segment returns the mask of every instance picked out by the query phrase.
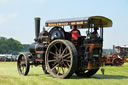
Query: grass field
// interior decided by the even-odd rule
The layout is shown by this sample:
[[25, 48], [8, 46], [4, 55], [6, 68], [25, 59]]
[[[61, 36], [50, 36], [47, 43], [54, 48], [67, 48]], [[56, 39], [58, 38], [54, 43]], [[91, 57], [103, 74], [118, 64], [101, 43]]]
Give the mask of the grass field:
[[124, 64], [124, 65], [120, 67], [108, 66], [104, 67], [105, 69], [105, 75], [102, 75], [100, 70], [98, 71], [96, 75], [95, 75], [90, 78], [81, 78], [74, 75], [74, 76], [69, 79], [59, 79], [53, 78], [49, 75], [44, 74], [42, 70], [41, 66], [37, 67], [32, 67], [34, 68], [31, 67], [30, 71], [28, 76], [22, 76], [18, 74], [16, 64], [15, 62], [0, 62], [0, 85], [128, 85], [128, 64]]

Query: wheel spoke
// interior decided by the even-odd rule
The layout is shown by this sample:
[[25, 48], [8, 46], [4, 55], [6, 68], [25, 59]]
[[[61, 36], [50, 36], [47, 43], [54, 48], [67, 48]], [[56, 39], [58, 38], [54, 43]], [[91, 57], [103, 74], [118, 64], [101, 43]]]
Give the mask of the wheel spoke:
[[56, 66], [54, 65], [58, 64], [58, 62], [54, 62], [52, 66]]
[[64, 58], [70, 55], [70, 53], [69, 53], [65, 55], [62, 57]]
[[66, 65], [69, 69], [70, 66], [68, 62], [65, 63], [68, 65]]
[[56, 60], [48, 60], [48, 62], [56, 62]]
[[53, 56], [54, 59], [56, 59], [56, 56]]
[[69, 67], [64, 63], [64, 65], [67, 69]]
[[57, 75], [59, 75], [60, 71], [60, 67], [58, 65], [58, 70]]
[[70, 56], [68, 56], [64, 58], [68, 59], [72, 59], [71, 58]]
[[67, 46], [63, 51], [61, 55], [62, 57], [67, 49]]
[[22, 64], [20, 62], [18, 66], [21, 68]]
[[56, 64], [51, 70], [52, 71], [60, 64]]
[[62, 64], [61, 66], [62, 70], [62, 71], [64, 75], [64, 70]]
[[[54, 43], [53, 47], [54, 46], [56, 50], [56, 54], [59, 54], [59, 51], [56, 45]], [[58, 51], [58, 52], [57, 53], [57, 51]]]
[[71, 62], [71, 60], [69, 60], [63, 59], [63, 61], [67, 62]]
[[68, 70], [68, 68], [66, 64], [64, 64], [64, 72], [67, 72]]
[[26, 64], [26, 63], [27, 62], [23, 61], [22, 60], [21, 65]]
[[60, 54], [56, 51], [58, 50], [55, 51], [56, 55]]
[[24, 70], [24, 66], [22, 66], [22, 70], [23, 74], [25, 71]]
[[21, 57], [21, 62], [23, 59], [23, 57]]
[[53, 46], [57, 49], [58, 49], [55, 44]]
[[60, 43], [59, 54], [61, 54], [62, 47], [62, 43], [61, 45]]
[[55, 56], [56, 56], [56, 54], [52, 52], [48, 52], [51, 54]]

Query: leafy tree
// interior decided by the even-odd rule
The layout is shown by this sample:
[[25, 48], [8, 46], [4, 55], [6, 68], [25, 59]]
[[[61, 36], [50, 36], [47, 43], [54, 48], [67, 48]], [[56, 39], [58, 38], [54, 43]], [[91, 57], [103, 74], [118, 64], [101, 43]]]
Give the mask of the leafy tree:
[[18, 54], [18, 53], [23, 47], [23, 46], [19, 41], [15, 40], [12, 38], [6, 39], [8, 38], [2, 37], [0, 37], [0, 54]]
[[23, 44], [23, 47], [21, 51], [24, 52], [28, 52], [29, 50], [29, 46], [31, 45], [27, 44]]

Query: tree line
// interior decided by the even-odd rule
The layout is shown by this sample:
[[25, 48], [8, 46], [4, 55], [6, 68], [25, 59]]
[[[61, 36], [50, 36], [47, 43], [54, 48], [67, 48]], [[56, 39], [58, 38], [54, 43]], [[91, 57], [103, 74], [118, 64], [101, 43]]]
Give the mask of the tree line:
[[12, 38], [10, 38], [0, 37], [0, 54], [12, 54], [16, 55], [17, 54], [21, 51], [23, 52], [24, 51], [28, 51], [28, 49], [29, 45], [25, 44], [26, 45], [21, 44], [19, 41]]

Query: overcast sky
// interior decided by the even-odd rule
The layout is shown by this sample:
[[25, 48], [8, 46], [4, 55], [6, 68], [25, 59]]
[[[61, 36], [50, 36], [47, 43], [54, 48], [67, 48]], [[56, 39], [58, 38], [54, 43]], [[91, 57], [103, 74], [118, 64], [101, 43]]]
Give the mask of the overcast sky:
[[0, 0], [0, 36], [8, 37], [9, 38], [11, 37], [17, 40], [18, 40], [23, 44], [29, 44], [33, 42], [34, 42], [35, 35], [34, 24], [34, 17], [41, 17], [41, 28], [43, 27], [46, 20], [56, 19], [71, 18], [77, 17], [96, 16], [104, 16], [110, 18], [113, 22], [113, 27], [110, 28], [106, 28], [104, 31], [104, 48], [112, 48], [112, 45], [128, 45], [128, 40], [127, 36], [128, 32], [128, 26], [127, 28], [128, 22], [128, 0]]

